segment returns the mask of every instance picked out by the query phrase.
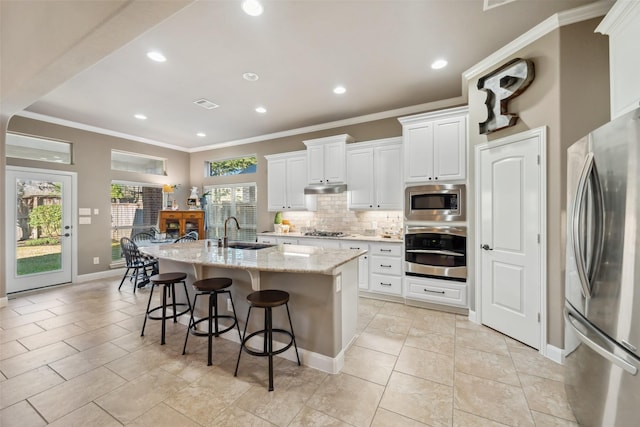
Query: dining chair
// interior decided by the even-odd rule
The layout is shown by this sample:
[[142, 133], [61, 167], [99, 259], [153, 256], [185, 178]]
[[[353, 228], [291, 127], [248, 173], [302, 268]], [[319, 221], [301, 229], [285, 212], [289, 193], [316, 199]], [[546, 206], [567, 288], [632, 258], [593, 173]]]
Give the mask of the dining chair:
[[[136, 288], [149, 283], [149, 277], [159, 272], [158, 263], [157, 259], [146, 256], [140, 252], [138, 247], [134, 241], [126, 237], [121, 237], [120, 242], [121, 250], [124, 255], [126, 264], [126, 270], [124, 275], [118, 288], [119, 291], [127, 277], [128, 279], [134, 281], [134, 293], [136, 292]], [[138, 283], [139, 279], [142, 282]]]

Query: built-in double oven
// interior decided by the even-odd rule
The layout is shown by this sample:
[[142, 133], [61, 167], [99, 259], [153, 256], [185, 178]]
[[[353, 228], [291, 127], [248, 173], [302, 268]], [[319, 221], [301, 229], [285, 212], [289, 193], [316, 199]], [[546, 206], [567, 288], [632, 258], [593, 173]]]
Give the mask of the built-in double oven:
[[465, 188], [463, 184], [435, 185], [408, 186], [405, 191], [405, 219], [406, 223], [405, 244], [405, 275], [416, 276], [465, 282], [467, 278], [467, 253], [466, 246], [467, 230], [464, 224], [466, 218], [465, 193]]

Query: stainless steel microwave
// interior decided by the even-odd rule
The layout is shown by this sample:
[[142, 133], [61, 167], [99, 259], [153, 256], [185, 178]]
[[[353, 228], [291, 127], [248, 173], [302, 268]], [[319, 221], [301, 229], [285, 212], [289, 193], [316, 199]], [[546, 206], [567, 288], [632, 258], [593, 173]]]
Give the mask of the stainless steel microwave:
[[466, 208], [465, 199], [466, 193], [464, 184], [430, 184], [419, 186], [410, 186], [405, 189], [405, 220], [410, 221], [434, 221], [439, 222], [462, 221], [466, 221]]

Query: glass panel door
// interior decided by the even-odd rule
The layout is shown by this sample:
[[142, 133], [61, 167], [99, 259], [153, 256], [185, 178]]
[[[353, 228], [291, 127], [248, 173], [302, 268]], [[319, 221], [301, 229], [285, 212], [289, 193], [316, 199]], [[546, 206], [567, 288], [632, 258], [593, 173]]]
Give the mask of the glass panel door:
[[17, 292], [57, 284], [70, 282], [72, 277], [71, 270], [72, 225], [71, 216], [71, 192], [72, 178], [70, 174], [42, 172], [38, 170], [15, 169], [7, 168], [6, 192], [7, 196], [7, 292]]

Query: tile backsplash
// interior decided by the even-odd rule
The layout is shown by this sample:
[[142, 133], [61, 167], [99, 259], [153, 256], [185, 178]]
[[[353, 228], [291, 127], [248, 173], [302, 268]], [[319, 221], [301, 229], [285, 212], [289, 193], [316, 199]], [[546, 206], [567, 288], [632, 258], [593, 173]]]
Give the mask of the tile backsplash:
[[376, 234], [382, 234], [383, 230], [392, 229], [402, 229], [402, 211], [355, 211], [347, 209], [347, 192], [339, 194], [316, 195], [317, 199], [317, 210], [313, 212], [301, 211], [283, 211], [283, 219], [288, 219], [294, 227], [294, 231], [306, 231], [305, 227], [309, 227], [324, 231], [340, 231], [353, 234], [365, 234], [365, 230], [376, 229]]

